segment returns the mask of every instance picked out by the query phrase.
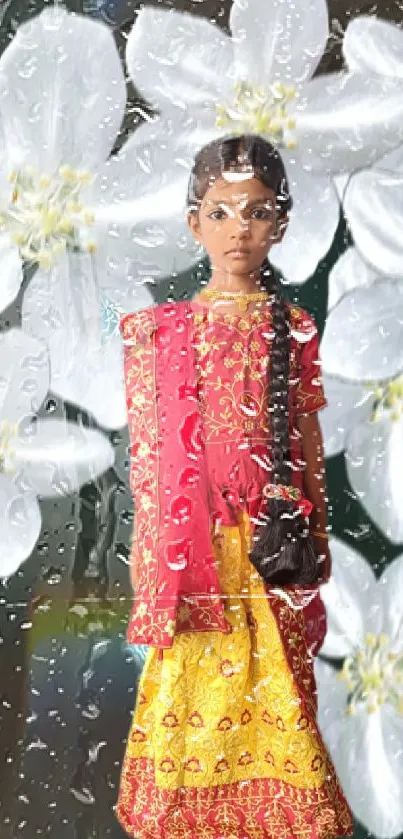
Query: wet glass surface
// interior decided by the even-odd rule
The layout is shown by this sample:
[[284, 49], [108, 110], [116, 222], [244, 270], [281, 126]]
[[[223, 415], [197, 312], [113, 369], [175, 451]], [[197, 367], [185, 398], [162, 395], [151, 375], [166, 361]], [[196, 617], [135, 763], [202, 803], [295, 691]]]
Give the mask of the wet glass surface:
[[[16, 573], [0, 585], [0, 662], [1, 684], [0, 731], [0, 839], [47, 837], [51, 839], [118, 839], [124, 835], [114, 816], [121, 764], [146, 648], [127, 646], [125, 632], [132, 601], [127, 565], [134, 510], [128, 486], [129, 463], [127, 430], [106, 430], [84, 411], [50, 392], [37, 415], [41, 418], [62, 418], [104, 431], [114, 450], [115, 462], [95, 481], [83, 484], [80, 490], [67, 496], [40, 499], [42, 526], [34, 551]], [[327, 459], [330, 522], [334, 535], [361, 553], [378, 576], [401, 552], [401, 545], [388, 539], [365, 512], [348, 481], [344, 453]], [[322, 334], [326, 318], [329, 273], [351, 241], [345, 221], [341, 219], [331, 248], [305, 285], [285, 288], [288, 297], [314, 316]], [[348, 0], [335, 0], [330, 4], [331, 38], [321, 65], [322, 73], [341, 67], [340, 37], [349, 19], [360, 14], [375, 14], [402, 24], [402, 11], [399, 3], [353, 3]], [[121, 53], [139, 4], [128, 0], [71, 0], [67, 8], [112, 26]], [[0, 44], [3, 51], [21, 23], [52, 4], [4, 0], [0, 7]], [[151, 292], [156, 302], [191, 297], [207, 273], [203, 266], [162, 280]], [[230, 4], [206, 0], [184, 0], [160, 4], [205, 17], [226, 28]], [[124, 123], [116, 141], [116, 150], [137, 124], [144, 105], [130, 83]], [[0, 316], [0, 327], [3, 331], [21, 322], [22, 293]], [[355, 839], [373, 835], [356, 822]], [[107, 328], [113, 330], [113, 314], [106, 314]], [[23, 291], [31, 278], [27, 268]]]

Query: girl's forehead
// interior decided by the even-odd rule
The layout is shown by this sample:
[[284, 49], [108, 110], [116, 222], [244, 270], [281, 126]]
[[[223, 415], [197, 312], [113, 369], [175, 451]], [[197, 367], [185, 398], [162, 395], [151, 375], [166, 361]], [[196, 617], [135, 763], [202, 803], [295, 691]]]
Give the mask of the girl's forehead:
[[207, 190], [204, 197], [206, 203], [223, 201], [228, 204], [237, 204], [247, 202], [253, 200], [259, 200], [266, 201], [275, 198], [274, 190], [263, 184], [258, 178], [254, 177], [244, 181], [232, 183], [222, 179], [215, 181]]

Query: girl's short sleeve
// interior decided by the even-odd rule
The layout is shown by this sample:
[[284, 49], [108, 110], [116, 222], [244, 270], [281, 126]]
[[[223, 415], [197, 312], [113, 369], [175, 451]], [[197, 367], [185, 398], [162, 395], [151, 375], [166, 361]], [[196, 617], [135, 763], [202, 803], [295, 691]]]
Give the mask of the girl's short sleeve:
[[307, 313], [303, 312], [303, 320], [299, 324], [296, 333], [296, 338], [300, 348], [299, 356], [298, 377], [296, 392], [296, 412], [298, 416], [310, 414], [318, 411], [327, 406], [327, 401], [324, 393], [321, 364], [319, 349], [319, 338], [315, 322]]

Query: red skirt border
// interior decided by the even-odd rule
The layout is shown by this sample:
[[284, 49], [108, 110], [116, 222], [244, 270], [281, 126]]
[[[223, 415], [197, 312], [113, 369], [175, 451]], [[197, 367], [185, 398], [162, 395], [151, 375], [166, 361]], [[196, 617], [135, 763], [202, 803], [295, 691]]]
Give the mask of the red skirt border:
[[125, 757], [119, 801], [116, 810], [117, 821], [132, 839], [331, 839], [352, 835], [353, 829], [350, 811], [331, 776], [323, 788], [300, 789], [278, 779], [253, 779], [206, 787], [183, 787], [173, 790], [156, 788], [153, 759]]

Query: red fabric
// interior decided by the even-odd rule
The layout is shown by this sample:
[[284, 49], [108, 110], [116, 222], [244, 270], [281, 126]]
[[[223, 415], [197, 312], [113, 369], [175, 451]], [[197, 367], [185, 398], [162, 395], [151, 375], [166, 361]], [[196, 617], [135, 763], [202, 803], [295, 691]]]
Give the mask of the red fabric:
[[[292, 600], [296, 620], [301, 622], [294, 628], [299, 630], [299, 634], [303, 633], [308, 651], [311, 657], [317, 656], [324, 641], [327, 630], [327, 620], [325, 607], [320, 595], [320, 590], [318, 585], [308, 588], [290, 587], [282, 590], [282, 595]], [[280, 590], [265, 586], [267, 596], [274, 611], [278, 623], [278, 603], [282, 601], [272, 596]], [[316, 692], [313, 681], [308, 695], [312, 695]], [[310, 678], [313, 679], [313, 673]]]
[[317, 656], [325, 639], [327, 628], [327, 623], [326, 610], [323, 602], [321, 598], [318, 586], [315, 591], [313, 588], [314, 595], [307, 602], [303, 609], [305, 625], [305, 635], [308, 648], [312, 656]]
[[139, 575], [138, 591], [128, 630], [128, 638], [131, 643], [144, 643], [157, 646], [171, 646], [177, 626], [178, 609], [182, 598], [191, 609], [191, 616], [183, 629], [206, 629], [226, 631], [230, 629], [224, 616], [210, 535], [210, 525], [201, 419], [197, 406], [195, 368], [192, 346], [192, 325], [188, 304], [166, 305], [122, 318], [121, 326], [124, 338], [124, 363], [132, 462], [131, 481], [136, 507], [136, 527], [135, 538]]
[[[127, 760], [124, 766], [124, 779], [131, 794], [120, 798], [116, 813], [119, 823], [129, 836], [134, 837], [141, 833], [142, 839], [195, 839], [233, 839], [238, 836], [244, 839], [331, 839], [353, 835], [352, 817], [345, 799], [338, 785], [332, 779], [325, 789], [300, 789], [282, 780], [260, 778], [208, 787], [184, 787], [178, 790], [156, 788], [153, 760], [141, 759]], [[133, 816], [134, 808], [133, 803], [140, 787], [143, 805], [141, 820]]]
[[[119, 822], [129, 835], [134, 837], [140, 835], [145, 839], [167, 838], [193, 839], [202, 835], [210, 838], [275, 839], [329, 839], [353, 834], [352, 816], [331, 762], [324, 749], [312, 759], [311, 768], [314, 772], [323, 767], [323, 760], [327, 761], [324, 784], [307, 789], [284, 779], [261, 777], [221, 784], [219, 773], [215, 785], [163, 788], [156, 783], [155, 763], [152, 758], [126, 756], [123, 766], [118, 805], [116, 812]], [[307, 592], [301, 593], [272, 590], [267, 596], [281, 635], [284, 652], [298, 692], [300, 713], [299, 725], [317, 730], [317, 695], [312, 663], [304, 641], [307, 636], [303, 600], [308, 596]], [[273, 766], [273, 755], [268, 751], [264, 758]], [[284, 602], [285, 598], [293, 600], [292, 609]], [[140, 728], [141, 737], [145, 739], [148, 735]], [[167, 755], [167, 774], [170, 769]]]
[[[236, 525], [238, 505], [244, 506], [251, 517], [255, 518], [264, 503], [262, 493], [264, 485], [271, 482], [270, 456], [270, 434], [267, 421], [269, 396], [267, 366], [273, 335], [270, 320], [263, 316], [254, 320], [238, 315], [210, 317], [209, 309], [192, 304], [196, 314], [195, 337], [200, 375], [199, 387], [205, 430], [207, 466], [211, 507], [215, 518], [228, 525]], [[290, 449], [292, 468], [292, 484], [302, 490], [305, 464], [302, 451], [301, 436], [297, 427], [297, 416], [318, 411], [326, 405], [321, 378], [318, 335], [315, 323], [309, 315], [298, 307], [291, 306], [289, 311], [291, 324], [289, 399]]]
[[[128, 631], [129, 642], [169, 647], [177, 631], [217, 630], [228, 631], [220, 596], [211, 543], [210, 522], [236, 525], [239, 508], [245, 508], [252, 519], [262, 506], [262, 488], [270, 480], [268, 431], [264, 427], [267, 398], [267, 373], [264, 364], [270, 350], [270, 325], [264, 322], [242, 331], [239, 321], [206, 323], [203, 313], [198, 326], [192, 326], [195, 312], [188, 302], [158, 306], [123, 318], [121, 324], [124, 340], [124, 365], [131, 450], [130, 479], [136, 507], [133, 553], [139, 569], [139, 583]], [[303, 467], [300, 438], [296, 429], [296, 414], [316, 411], [326, 403], [321, 386], [317, 331], [312, 319], [301, 310], [291, 306], [291, 326], [290, 427], [294, 485], [302, 488]], [[309, 607], [312, 647], [319, 646], [317, 639], [323, 635], [325, 612], [318, 593]], [[234, 377], [237, 355], [255, 359], [256, 369], [243, 365], [243, 379]], [[223, 407], [223, 397], [230, 393], [232, 402]]]

